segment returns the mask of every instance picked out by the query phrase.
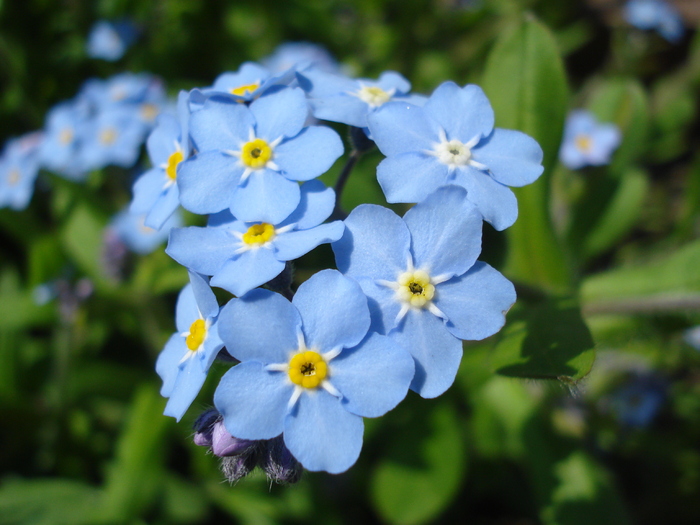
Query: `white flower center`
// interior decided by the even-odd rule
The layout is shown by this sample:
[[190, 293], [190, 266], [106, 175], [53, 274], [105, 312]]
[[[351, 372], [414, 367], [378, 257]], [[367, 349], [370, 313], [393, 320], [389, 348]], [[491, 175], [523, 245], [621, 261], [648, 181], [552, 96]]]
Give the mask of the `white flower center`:
[[379, 87], [373, 86], [363, 86], [356, 92], [352, 94], [356, 96], [373, 108], [379, 107], [390, 100], [394, 94], [396, 90], [392, 89], [386, 91]]
[[434, 150], [436, 156], [440, 162], [452, 167], [463, 166], [469, 163], [472, 157], [471, 148], [464, 144], [458, 140], [452, 140], [447, 142], [443, 142], [437, 145]]

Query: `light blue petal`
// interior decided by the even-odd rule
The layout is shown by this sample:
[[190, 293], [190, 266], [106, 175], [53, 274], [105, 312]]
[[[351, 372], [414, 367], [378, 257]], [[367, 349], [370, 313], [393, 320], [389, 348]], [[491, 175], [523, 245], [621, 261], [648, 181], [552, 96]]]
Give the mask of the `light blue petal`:
[[187, 284], [179, 293], [176, 305], [176, 327], [179, 333], [189, 331], [191, 325], [195, 320], [199, 318], [199, 311], [191, 284]]
[[387, 336], [372, 333], [359, 345], [352, 349], [343, 351], [339, 356], [330, 362], [330, 381], [343, 395], [342, 403], [347, 410], [362, 417], [379, 417], [395, 407], [406, 395], [414, 374], [414, 361], [410, 354]]
[[368, 126], [373, 139], [382, 153], [387, 156], [391, 156], [407, 152], [420, 152], [433, 149], [433, 144], [439, 142], [439, 135], [440, 127], [438, 123], [427, 116], [423, 108], [408, 103], [396, 102], [388, 102], [367, 117]]
[[133, 198], [129, 209], [130, 213], [142, 215], [149, 212], [163, 191], [167, 177], [162, 168], [152, 168], [141, 175], [134, 184], [133, 189]]
[[335, 206], [336, 199], [334, 190], [325, 186], [320, 180], [312, 180], [301, 185], [300, 190], [300, 203], [291, 215], [286, 218], [283, 222], [279, 224], [280, 227], [290, 224], [296, 224], [296, 229], [303, 230], [317, 226], [327, 219], [331, 214]]
[[227, 230], [218, 228], [186, 227], [188, 228], [176, 228], [171, 231], [166, 253], [180, 264], [192, 270], [205, 275], [212, 275], [221, 269], [227, 260], [232, 257], [234, 252], [240, 244]]
[[466, 187], [468, 200], [473, 203], [482, 214], [485, 220], [491, 224], [495, 229], [500, 231], [512, 225], [518, 216], [517, 200], [513, 192], [506, 186], [496, 181], [487, 173], [471, 168], [455, 170], [454, 183]]
[[180, 200], [184, 208], [196, 214], [204, 214], [215, 213], [229, 207], [233, 197], [237, 191], [243, 168], [237, 158], [214, 151], [200, 153], [178, 165], [177, 174], [177, 182], [180, 193]]
[[544, 169], [542, 165], [543, 152], [536, 140], [519, 131], [496, 128], [488, 139], [482, 140], [472, 152], [474, 160], [487, 166], [493, 175], [494, 179], [503, 184], [510, 186], [519, 187], [533, 182], [540, 176]]
[[334, 474], [344, 472], [355, 463], [361, 451], [364, 426], [361, 418], [347, 411], [341, 404], [340, 400], [321, 390], [304, 392], [294, 409], [286, 418], [284, 436], [285, 444], [292, 454], [309, 471], [326, 471]]
[[411, 353], [415, 361], [415, 375], [410, 388], [425, 398], [434, 398], [445, 392], [453, 383], [459, 367], [462, 355], [462, 343], [449, 332], [441, 319], [426, 310], [410, 310], [397, 329], [389, 333], [389, 336]]
[[278, 235], [273, 242], [276, 258], [281, 261], [290, 261], [296, 259], [309, 252], [321, 244], [328, 243], [336, 241], [342, 237], [344, 230], [344, 225], [342, 221], [335, 221], [328, 224], [324, 224], [307, 230], [293, 231]]
[[447, 183], [448, 179], [448, 166], [441, 163], [435, 157], [422, 153], [409, 152], [385, 158], [377, 167], [377, 179], [389, 203], [406, 202], [419, 202], [439, 187]]
[[159, 393], [164, 397], [168, 397], [172, 394], [176, 381], [179, 370], [179, 363], [183, 357], [188, 351], [185, 340], [179, 333], [175, 333], [170, 337], [165, 346], [159, 355], [156, 362], [156, 372], [164, 382]]
[[346, 227], [342, 239], [332, 244], [338, 270], [351, 277], [360, 277], [364, 276], [391, 281], [395, 281], [400, 273], [405, 271], [409, 255], [410, 233], [403, 220], [391, 210], [375, 205], [365, 204], [355, 208], [344, 222]]
[[610, 162], [613, 151], [619, 146], [621, 139], [621, 135], [617, 126], [613, 124], [603, 124], [599, 125], [593, 136], [593, 145], [592, 149], [589, 153], [589, 163], [593, 165], [604, 165]]
[[499, 272], [483, 262], [478, 262], [464, 276], [457, 277], [436, 286], [435, 305], [448, 317], [447, 329], [457, 338], [467, 340], [481, 340], [498, 332], [505, 323], [505, 314], [516, 300], [515, 287]]
[[235, 217], [245, 222], [266, 222], [272, 224], [278, 224], [291, 214], [299, 204], [300, 198], [300, 192], [298, 184], [273, 171], [266, 169], [262, 169], [251, 174], [248, 178], [238, 189], [230, 200], [230, 209]]
[[319, 70], [307, 70], [302, 73], [298, 71], [297, 75], [301, 87], [308, 92], [310, 98], [319, 98], [334, 97], [349, 92], [356, 91], [359, 87], [356, 81], [345, 76], [341, 75], [323, 72]]
[[216, 298], [208, 283], [208, 280], [195, 272], [189, 271], [188, 273], [194, 296], [199, 312], [204, 319], [208, 319], [216, 316], [219, 311], [219, 306]]
[[[395, 89], [397, 93], [403, 94], [409, 92], [411, 88], [411, 83], [400, 74], [394, 71], [384, 71], [376, 82], [376, 85], [386, 91], [390, 91], [391, 89]], [[370, 81], [368, 82], [375, 83]]]
[[488, 136], [492, 131], [494, 124], [494, 114], [489, 101], [481, 88], [475, 85], [468, 85], [461, 88], [452, 82], [446, 82], [437, 87], [423, 108], [427, 114], [441, 125], [446, 132], [449, 140], [457, 139], [464, 143], [479, 135]]
[[289, 180], [304, 181], [313, 179], [328, 171], [333, 164], [344, 152], [342, 141], [336, 132], [330, 128], [323, 126], [311, 126], [306, 128], [293, 138], [278, 145], [274, 152], [274, 161]]
[[255, 127], [255, 120], [250, 110], [243, 104], [227, 104], [210, 99], [205, 102], [203, 109], [193, 112], [190, 118], [190, 135], [194, 144], [199, 152], [233, 150], [238, 151], [243, 143], [247, 142], [250, 130]]
[[180, 204], [179, 199], [179, 191], [177, 185], [173, 184], [162, 192], [147, 215], [144, 221], [144, 225], [153, 229], [160, 230], [167, 221], [173, 214]]
[[158, 118], [158, 123], [148, 137], [146, 144], [149, 157], [153, 165], [156, 166], [166, 163], [170, 155], [177, 150], [180, 137], [180, 127], [178, 121], [173, 115], [167, 114], [161, 114]]
[[401, 304], [396, 298], [396, 293], [392, 288], [378, 284], [371, 278], [364, 277], [357, 280], [366, 296], [371, 318], [371, 325], [370, 330], [382, 334], [387, 334], [390, 330], [396, 326], [396, 319], [401, 309]]
[[176, 111], [180, 129], [180, 145], [186, 159], [190, 153], [189, 136], [190, 109], [189, 104], [189, 93], [184, 90], [179, 90], [177, 102]]
[[370, 316], [365, 295], [357, 282], [344, 276], [335, 270], [322, 270], [300, 285], [292, 301], [301, 315], [307, 348], [317, 347], [320, 352], [326, 352], [338, 347], [350, 348], [358, 344], [366, 335], [370, 325]]
[[256, 136], [272, 142], [280, 137], [294, 137], [300, 132], [307, 118], [309, 110], [304, 92], [298, 88], [285, 88], [276, 93], [256, 99], [250, 106], [250, 110], [256, 119]]
[[224, 342], [230, 354], [241, 361], [256, 361], [266, 364], [287, 363], [291, 353], [298, 349], [297, 334], [301, 327], [301, 318], [296, 308], [284, 297], [268, 290], [255, 289], [242, 298], [233, 299], [222, 308], [218, 321], [219, 335]]
[[223, 377], [214, 394], [214, 405], [224, 419], [224, 426], [231, 435], [237, 438], [255, 440], [270, 439], [281, 434], [284, 429], [284, 422], [287, 411], [287, 406], [293, 391], [293, 385], [285, 376], [283, 372], [270, 372], [263, 370], [263, 364], [255, 362], [243, 362], [230, 369]]
[[[338, 122], [357, 127], [366, 127], [367, 123], [367, 115], [370, 110], [369, 106], [357, 97], [352, 95], [344, 94], [327, 98], [311, 98], [310, 101], [313, 111], [313, 115], [320, 120], [327, 120], [333, 122]], [[355, 91], [359, 88], [355, 86]]]
[[193, 356], [187, 360], [179, 370], [177, 375], [176, 382], [165, 408], [164, 415], [174, 417], [178, 422], [197, 396], [207, 376], [207, 370], [204, 370], [198, 361], [198, 356]]
[[425, 269], [433, 277], [440, 275], [462, 275], [473, 265], [481, 251], [482, 217], [473, 204], [467, 200], [467, 192], [461, 186], [449, 185], [441, 188], [406, 212], [404, 218], [412, 237], [411, 243], [415, 268]]
[[588, 159], [576, 145], [575, 140], [569, 140], [562, 143], [559, 155], [559, 159], [563, 165], [572, 170], [580, 169], [588, 164]]
[[226, 261], [222, 268], [215, 273], [211, 280], [211, 285], [227, 290], [239, 297], [251, 290], [266, 283], [284, 271], [285, 263], [278, 260], [270, 248], [259, 248], [242, 253], [236, 257]]

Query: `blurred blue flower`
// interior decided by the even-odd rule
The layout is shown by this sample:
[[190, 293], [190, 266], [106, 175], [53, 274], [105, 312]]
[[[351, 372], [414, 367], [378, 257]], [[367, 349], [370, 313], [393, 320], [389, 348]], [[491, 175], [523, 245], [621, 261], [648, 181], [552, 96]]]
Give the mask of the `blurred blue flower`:
[[190, 156], [191, 150], [189, 139], [189, 97], [187, 92], [181, 91], [178, 100], [178, 117], [163, 113], [159, 118], [158, 125], [150, 134], [147, 141], [147, 147], [150, 159], [154, 167], [139, 177], [133, 188], [134, 195], [130, 208], [130, 213], [146, 214], [145, 225], [159, 230], [180, 204], [178, 187], [176, 183], [178, 166]]
[[337, 62], [329, 52], [320, 45], [308, 42], [287, 42], [278, 46], [271, 55], [261, 60], [262, 65], [274, 73], [281, 73], [289, 70], [293, 68], [297, 71], [304, 71], [312, 68], [321, 71], [328, 73], [340, 73], [340, 68]]
[[0, 157], [0, 208], [9, 207], [15, 210], [21, 210], [27, 207], [32, 196], [34, 188], [34, 183], [40, 168], [39, 151], [43, 138], [43, 132], [33, 132], [14, 139], [8, 140]]
[[171, 336], [156, 361], [156, 370], [163, 381], [161, 395], [168, 398], [164, 414], [175, 418], [179, 421], [196, 397], [205, 381], [208, 370], [223, 345], [218, 333], [217, 319], [219, 314], [219, 305], [206, 280], [197, 274], [189, 271], [190, 283], [180, 292], [176, 307], [176, 324], [177, 332]]
[[299, 258], [320, 244], [336, 241], [341, 237], [344, 229], [343, 222], [337, 221], [327, 224], [321, 224], [332, 213], [335, 203], [335, 192], [317, 180], [307, 182], [301, 186], [300, 204], [294, 212], [282, 222], [269, 221], [262, 212], [256, 221], [245, 222], [235, 219], [228, 214], [228, 219], [216, 218], [218, 225], [214, 227], [192, 227], [173, 230], [166, 251], [175, 260], [191, 270], [207, 275], [213, 275], [211, 284], [225, 289], [239, 296], [273, 279], [284, 270], [286, 262]]
[[574, 110], [568, 116], [565, 126], [564, 135], [559, 155], [560, 161], [567, 167], [571, 169], [579, 169], [587, 165], [600, 166], [610, 163], [612, 155], [619, 145], [621, 140], [621, 134], [617, 126], [611, 123], [600, 124], [592, 113], [586, 110]]
[[519, 131], [494, 128], [494, 113], [483, 91], [477, 85], [468, 85], [462, 88], [451, 82], [445, 82], [435, 90], [423, 107], [402, 103], [389, 103], [368, 117], [369, 130], [380, 151], [387, 156], [377, 167], [377, 177], [388, 202], [420, 202], [439, 187], [448, 184], [455, 184], [466, 187], [468, 198], [498, 231], [513, 225], [517, 217], [517, 200], [508, 186], [518, 187], [534, 182], [543, 171], [542, 163], [543, 153], [536, 140]]
[[368, 115], [374, 112], [390, 100], [408, 102], [415, 104], [422, 104], [425, 100], [424, 96], [408, 94], [412, 85], [401, 75], [392, 71], [388, 71], [381, 74], [378, 80], [364, 79], [353, 79], [342, 75], [329, 73], [316, 69], [310, 69], [297, 74], [300, 86], [307, 92], [314, 116], [318, 119], [341, 123], [361, 128], [366, 128]]
[[88, 56], [109, 61], [115, 61], [121, 58], [124, 54], [126, 50], [134, 41], [137, 35], [137, 30], [133, 23], [126, 20], [113, 21], [101, 20], [94, 24], [89, 33], [87, 44], [87, 52]]
[[396, 406], [405, 396], [414, 371], [411, 356], [385, 336], [369, 332], [370, 316], [365, 296], [357, 283], [334, 270], [324, 270], [314, 275], [300, 286], [291, 303], [281, 295], [262, 289], [253, 290], [241, 298], [232, 300], [223, 308], [219, 318], [219, 333], [229, 353], [242, 362], [224, 375], [215, 393], [215, 406], [223, 416], [225, 427], [231, 435], [241, 439], [271, 439], [281, 434], [290, 453], [309, 470], [337, 473], [347, 470], [358, 458], [362, 444], [363, 426], [362, 417], [379, 417]]
[[192, 113], [190, 121], [190, 136], [198, 153], [179, 167], [177, 182], [183, 207], [197, 214], [209, 214], [229, 209], [236, 218], [248, 222], [262, 221], [277, 225], [297, 208], [300, 196], [298, 182], [314, 179], [329, 169], [343, 151], [342, 141], [336, 132], [325, 126], [304, 126], [309, 111], [303, 91], [297, 88], [285, 88], [276, 93], [256, 99], [248, 106], [244, 104], [231, 104], [209, 99], [201, 110]]
[[481, 250], [482, 217], [467, 199], [467, 192], [461, 187], [452, 185], [441, 188], [409, 210], [402, 219], [392, 211], [380, 206], [365, 204], [354, 209], [345, 221], [346, 228], [343, 237], [332, 245], [338, 268], [344, 274], [357, 280], [368, 297], [372, 318], [372, 330], [385, 334], [403, 346], [415, 359], [417, 371], [410, 387], [426, 399], [440, 395], [453, 383], [462, 357], [462, 340], [481, 340], [497, 332], [505, 323], [505, 314], [516, 299], [514, 286], [494, 268], [476, 260]]
[[623, 425], [635, 428], [647, 427], [654, 419], [665, 401], [667, 384], [664, 380], [654, 375], [635, 376], [612, 393], [606, 401], [613, 414]]
[[696, 350], [700, 351], [700, 326], [695, 326], [695, 327], [685, 330], [684, 335], [683, 333], [683, 338], [685, 342]]
[[123, 210], [114, 217], [107, 229], [112, 233], [105, 236], [108, 240], [113, 233], [130, 251], [140, 254], [147, 254], [153, 251], [159, 246], [166, 241], [172, 228], [181, 226], [182, 222], [181, 215], [176, 212], [169, 218], [160, 230], [156, 230], [145, 225], [145, 216], [131, 213], [127, 210]]
[[41, 166], [67, 179], [76, 181], [83, 180], [87, 175], [89, 171], [82, 162], [81, 148], [90, 114], [90, 106], [85, 97], [79, 97], [57, 104], [47, 114], [44, 132], [44, 138], [39, 151]]
[[642, 30], [655, 30], [663, 37], [667, 40], [674, 43], [679, 41], [683, 37], [684, 31], [683, 21], [679, 13], [674, 6], [662, 0], [629, 0], [624, 8], [624, 17], [628, 23]]

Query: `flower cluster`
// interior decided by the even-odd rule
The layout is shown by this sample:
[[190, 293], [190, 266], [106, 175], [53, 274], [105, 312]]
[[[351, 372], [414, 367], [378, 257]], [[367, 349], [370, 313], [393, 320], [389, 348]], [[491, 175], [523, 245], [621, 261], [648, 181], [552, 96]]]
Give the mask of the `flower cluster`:
[[[197, 421], [195, 441], [225, 459], [223, 468], [229, 480], [238, 480], [258, 464], [275, 482], [295, 481], [301, 469], [342, 473], [355, 463], [362, 447], [363, 417], [377, 418], [397, 406], [411, 389], [426, 399], [440, 395], [453, 384], [462, 357], [462, 341], [483, 339], [499, 331], [515, 298], [514, 286], [495, 269], [479, 260], [483, 220], [502, 230], [517, 220], [517, 201], [509, 187], [530, 184], [542, 174], [542, 150], [532, 138], [518, 131], [495, 128], [492, 106], [479, 86], [444, 83], [429, 97], [410, 94], [410, 83], [396, 72], [385, 72], [378, 80], [352, 79], [310, 59], [306, 48], [299, 63], [281, 71], [246, 62], [238, 71], [221, 74], [211, 86], [180, 93], [177, 117], [163, 116], [147, 141], [153, 168], [136, 181], [131, 209], [146, 215], [146, 225], [158, 229], [177, 207], [208, 217], [207, 227], [173, 228], [166, 252], [190, 271], [190, 284], [182, 291], [177, 304], [177, 329], [158, 359], [157, 370], [163, 380], [162, 394], [169, 399], [165, 412], [179, 420], [195, 398], [215, 357], [234, 364], [222, 377], [214, 396], [214, 407]], [[385, 156], [376, 173], [388, 202], [416, 203], [402, 218], [383, 206], [361, 204], [347, 216], [336, 203], [340, 195], [317, 180], [345, 151], [338, 133], [318, 120], [349, 124], [352, 137], [363, 137], [362, 148], [353, 140], [353, 158], [375, 144]], [[331, 243], [338, 270], [321, 270], [294, 288], [292, 274], [294, 261], [323, 243]], [[220, 308], [209, 286], [221, 287], [235, 296]]]

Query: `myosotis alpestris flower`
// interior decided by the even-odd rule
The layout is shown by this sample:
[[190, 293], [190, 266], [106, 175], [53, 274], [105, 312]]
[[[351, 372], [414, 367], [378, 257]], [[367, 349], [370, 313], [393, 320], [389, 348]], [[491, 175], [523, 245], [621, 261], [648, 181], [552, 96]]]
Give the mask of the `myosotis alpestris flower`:
[[594, 115], [586, 110], [574, 110], [569, 115], [566, 122], [563, 139], [559, 154], [560, 161], [569, 169], [579, 169], [588, 165], [599, 166], [610, 163], [612, 154], [620, 144], [621, 136], [619, 129], [614, 123], [599, 123]]

